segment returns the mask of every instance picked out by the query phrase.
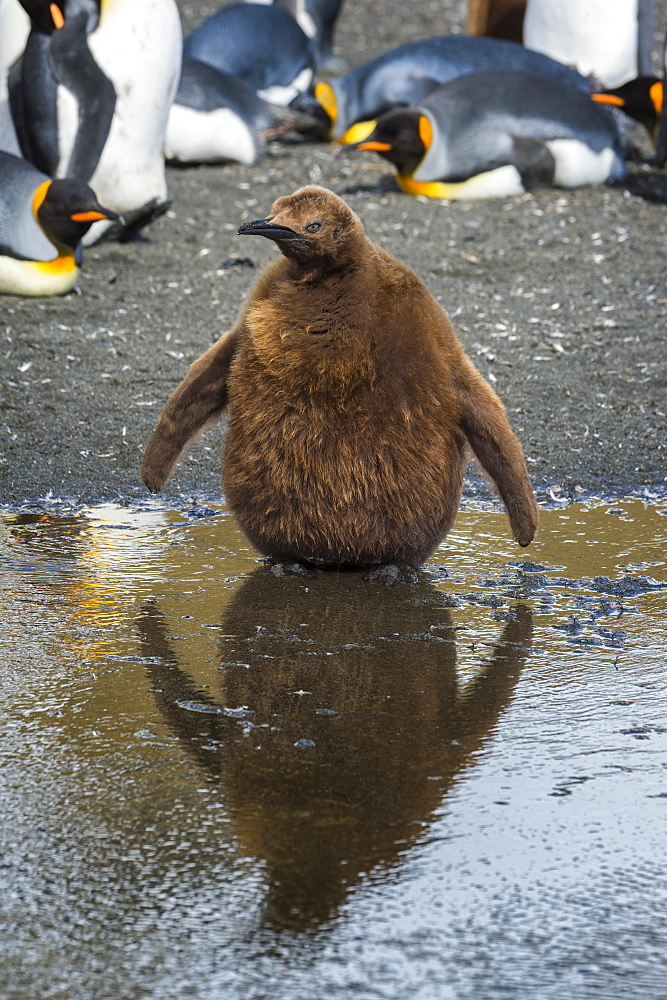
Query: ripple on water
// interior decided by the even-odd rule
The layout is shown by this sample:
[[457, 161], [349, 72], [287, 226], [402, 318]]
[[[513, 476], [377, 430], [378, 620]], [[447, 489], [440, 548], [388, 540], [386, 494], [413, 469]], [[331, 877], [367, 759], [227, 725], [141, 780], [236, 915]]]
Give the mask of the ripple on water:
[[5, 513], [0, 526], [1, 596], [5, 643], [0, 678], [5, 709], [0, 747], [3, 806], [0, 962], [10, 971], [8, 1000], [126, 997], [312, 1000], [315, 982], [322, 996], [337, 998], [592, 1000], [658, 1000], [664, 993], [667, 887], [663, 869], [667, 760], [665, 653], [666, 508], [633, 499], [544, 511], [538, 540], [524, 557], [509, 538], [503, 512], [482, 505], [463, 511], [418, 587], [370, 588], [352, 574], [278, 580], [265, 570], [222, 506], [168, 512], [155, 505]]

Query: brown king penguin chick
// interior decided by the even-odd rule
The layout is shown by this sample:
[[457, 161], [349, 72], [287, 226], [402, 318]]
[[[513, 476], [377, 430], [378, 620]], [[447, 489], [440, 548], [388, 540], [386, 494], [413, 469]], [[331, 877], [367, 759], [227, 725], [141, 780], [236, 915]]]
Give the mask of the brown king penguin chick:
[[141, 478], [150, 490], [157, 493], [168, 480], [185, 446], [227, 407], [229, 422], [223, 469], [223, 488], [231, 509], [251, 543], [276, 563], [298, 572], [300, 564], [371, 569], [370, 577], [389, 583], [416, 579], [415, 571], [437, 547], [454, 522], [460, 500], [466, 440], [499, 490], [517, 543], [526, 547], [534, 537], [539, 517], [519, 441], [510, 428], [502, 404], [466, 356], [448, 318], [417, 276], [405, 265], [369, 241], [359, 219], [342, 199], [322, 187], [308, 186], [276, 201], [268, 218], [242, 224], [239, 234], [264, 236], [275, 241], [283, 256], [262, 272], [235, 326], [199, 359], [165, 405], [144, 456]]

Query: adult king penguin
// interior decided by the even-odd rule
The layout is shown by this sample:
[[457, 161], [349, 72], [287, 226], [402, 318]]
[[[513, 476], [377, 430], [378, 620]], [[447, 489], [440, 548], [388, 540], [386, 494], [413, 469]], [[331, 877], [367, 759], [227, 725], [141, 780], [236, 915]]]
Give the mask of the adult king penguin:
[[[513, 42], [487, 38], [458, 35], [447, 35], [404, 44], [373, 59], [328, 82], [319, 82], [315, 88], [315, 99], [324, 131], [330, 140], [348, 143], [357, 142], [358, 136], [353, 126], [377, 117], [385, 111], [401, 107], [415, 107], [434, 89], [459, 77], [483, 70], [514, 69], [540, 76], [589, 93], [590, 83], [575, 70], [539, 53], [533, 52]], [[300, 99], [296, 106], [313, 113], [312, 100]], [[493, 87], [488, 96], [493, 97]]]
[[453, 524], [460, 498], [466, 442], [499, 488], [516, 542], [525, 547], [536, 533], [538, 513], [520, 447], [496, 395], [467, 358], [444, 311], [412, 270], [369, 241], [360, 221], [345, 202], [326, 189], [310, 186], [275, 201], [268, 218], [242, 224], [238, 233], [273, 239], [282, 254], [260, 277], [235, 326], [199, 359], [165, 405], [142, 462], [142, 479], [153, 493], [162, 489], [184, 449], [210, 421], [230, 411], [223, 470], [224, 496], [247, 536], [260, 552], [298, 571], [300, 564], [366, 568], [383, 583], [415, 578], [417, 568], [432, 553]]
[[292, 15], [304, 32], [311, 40], [318, 67], [330, 67], [333, 60], [333, 36], [336, 21], [342, 8], [343, 0], [273, 0], [277, 5], [282, 7]]
[[237, 3], [224, 7], [203, 22], [184, 40], [183, 54], [227, 73], [240, 77], [255, 90], [262, 99], [277, 105], [287, 105], [311, 85], [316, 61], [310, 41], [293, 17], [280, 6], [255, 3]]
[[184, 55], [178, 89], [169, 114], [165, 143], [165, 155], [168, 160], [181, 163], [193, 163], [234, 161], [249, 165], [258, 161], [263, 154], [267, 137], [295, 130], [310, 131], [313, 123], [310, 117], [281, 106], [270, 104], [258, 96], [254, 89], [241, 78], [222, 71]]
[[[10, 90], [15, 121], [24, 154], [54, 176], [75, 176], [90, 183], [103, 201], [130, 220], [144, 214], [146, 218], [167, 201], [163, 150], [168, 112], [177, 87], [181, 60], [181, 29], [176, 0], [60, 0], [20, 0], [32, 17], [32, 32]], [[106, 222], [93, 227], [84, 242], [95, 242]]]
[[582, 74], [595, 76], [607, 88], [615, 88], [640, 75], [650, 75], [652, 71], [651, 53], [653, 44], [654, 0], [577, 0], [528, 0], [523, 27], [523, 41], [525, 46], [577, 67]]
[[663, 46], [661, 76], [650, 75], [637, 77], [615, 88], [611, 88], [591, 95], [594, 100], [620, 108], [632, 117], [643, 123], [656, 143], [656, 154], [652, 161], [654, 165], [663, 166], [667, 158], [667, 106], [665, 100], [665, 86], [667, 79], [667, 34]]
[[28, 296], [60, 295], [72, 289], [78, 276], [81, 240], [91, 225], [100, 220], [117, 220], [116, 213], [100, 205], [93, 191], [83, 182], [73, 179], [53, 180], [22, 159], [4, 151], [0, 155], [0, 292]]
[[513, 71], [481, 72], [462, 77], [431, 93], [417, 108], [390, 112], [365, 125], [366, 136], [356, 144], [356, 149], [377, 151], [397, 168], [397, 183], [407, 193], [445, 199], [504, 197], [542, 186], [573, 187], [606, 182], [621, 184], [632, 192], [656, 201], [664, 201], [664, 179], [629, 175], [624, 161], [631, 151], [610, 112], [580, 92], [544, 79]]

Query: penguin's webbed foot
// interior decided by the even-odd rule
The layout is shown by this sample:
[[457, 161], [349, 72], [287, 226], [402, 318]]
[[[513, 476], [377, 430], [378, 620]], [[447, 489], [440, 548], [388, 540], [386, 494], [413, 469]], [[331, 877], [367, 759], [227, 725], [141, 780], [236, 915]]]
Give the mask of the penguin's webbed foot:
[[283, 577], [289, 575], [293, 575], [305, 578], [313, 578], [316, 574], [316, 569], [297, 560], [293, 560], [288, 558], [270, 557], [265, 560], [274, 576], [279, 577]]
[[377, 583], [387, 586], [393, 586], [399, 583], [408, 583], [413, 584], [418, 582], [418, 575], [415, 568], [405, 563], [388, 563], [377, 565], [365, 573], [363, 579], [371, 583]]

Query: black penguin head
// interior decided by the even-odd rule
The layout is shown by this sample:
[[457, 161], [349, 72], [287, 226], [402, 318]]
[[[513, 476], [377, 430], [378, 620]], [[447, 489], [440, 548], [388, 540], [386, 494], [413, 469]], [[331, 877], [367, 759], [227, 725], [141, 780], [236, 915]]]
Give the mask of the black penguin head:
[[297, 95], [290, 104], [290, 110], [303, 116], [303, 124], [299, 128], [300, 132], [325, 140], [329, 135], [332, 125], [331, 119], [322, 105], [312, 93], [307, 92]]
[[94, 222], [102, 219], [116, 220], [121, 217], [115, 212], [100, 205], [92, 189], [82, 181], [68, 178], [46, 182], [37, 189], [33, 202], [34, 213], [38, 223], [48, 238], [58, 247], [73, 252]]
[[98, 26], [101, 6], [101, 0], [18, 0], [30, 18], [32, 27], [40, 32], [50, 35], [64, 26], [65, 22], [82, 13], [86, 15], [87, 21], [87, 33], [92, 31]]
[[49, 35], [63, 26], [65, 20], [63, 11], [66, 0], [30, 0], [18, 0], [30, 18], [32, 26], [38, 30]]
[[591, 94], [591, 98], [597, 102], [620, 108], [625, 114], [644, 125], [653, 136], [657, 127], [664, 100], [664, 81], [656, 76], [640, 76], [629, 81], [617, 88]]
[[[368, 131], [365, 138], [350, 144], [349, 148], [375, 151], [395, 165], [401, 175], [411, 175], [420, 163], [432, 141], [433, 130], [429, 119], [418, 109], [400, 109], [383, 114], [375, 121], [366, 123]], [[361, 125], [354, 126], [357, 136]]]
[[273, 205], [270, 217], [241, 224], [238, 235], [261, 235], [273, 240], [285, 256], [310, 267], [337, 269], [358, 261], [360, 250], [367, 242], [361, 221], [344, 201], [327, 189], [319, 186], [309, 186], [300, 189], [289, 196], [279, 198]]

